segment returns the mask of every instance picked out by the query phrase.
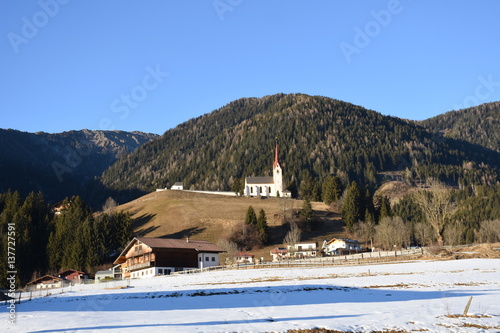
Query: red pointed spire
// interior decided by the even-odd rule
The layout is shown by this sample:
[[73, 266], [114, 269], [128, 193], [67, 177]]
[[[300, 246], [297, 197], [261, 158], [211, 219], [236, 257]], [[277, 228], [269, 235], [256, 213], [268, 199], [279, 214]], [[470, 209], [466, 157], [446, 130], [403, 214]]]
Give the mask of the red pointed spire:
[[279, 163], [278, 145], [277, 141], [276, 143], [275, 154], [275, 158], [273, 166], [273, 168], [277, 168], [276, 167]]

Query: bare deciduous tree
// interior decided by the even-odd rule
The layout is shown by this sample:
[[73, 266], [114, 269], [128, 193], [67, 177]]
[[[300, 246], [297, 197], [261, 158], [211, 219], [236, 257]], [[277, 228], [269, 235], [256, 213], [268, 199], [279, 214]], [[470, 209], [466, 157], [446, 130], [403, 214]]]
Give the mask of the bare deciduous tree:
[[434, 233], [430, 225], [430, 224], [425, 221], [417, 223], [414, 226], [414, 235], [416, 240], [420, 245], [425, 246], [429, 245], [435, 241]]
[[500, 242], [500, 218], [495, 220], [490, 220], [480, 222], [480, 229], [475, 232], [475, 237], [477, 242], [482, 243], [491, 243]]
[[409, 229], [405, 224], [402, 218], [398, 216], [399, 217], [387, 217], [383, 218], [375, 228], [376, 232], [376, 241], [385, 249], [392, 249], [395, 247], [404, 247], [410, 244], [410, 233]]
[[117, 202], [111, 197], [108, 197], [105, 203], [102, 207], [102, 211], [107, 214], [111, 214], [113, 209], [117, 206], [118, 206]]
[[367, 221], [365, 222], [360, 222], [356, 224], [355, 229], [355, 234], [357, 238], [366, 244], [370, 244], [370, 248], [373, 248], [373, 242], [375, 234], [375, 225], [373, 222]]
[[238, 248], [237, 244], [227, 239], [220, 239], [216, 244], [227, 252], [220, 253], [219, 258], [220, 256], [220, 261], [221, 263], [230, 264], [234, 263], [236, 256], [238, 252]]
[[286, 235], [283, 241], [284, 244], [292, 245], [292, 246], [297, 243], [300, 242], [301, 236], [301, 231], [297, 224], [298, 223], [293, 222], [291, 223], [290, 224], [290, 230]]
[[452, 245], [450, 246], [461, 244], [464, 238], [465, 230], [465, 226], [463, 222], [457, 221], [452, 222], [454, 223], [448, 223], [445, 229], [443, 234], [444, 240], [447, 245]]
[[438, 243], [441, 247], [444, 242], [444, 230], [447, 224], [451, 222], [451, 217], [456, 211], [456, 206], [451, 199], [450, 190], [442, 183], [435, 181], [431, 181], [427, 183], [427, 189], [423, 189], [413, 192], [413, 197], [414, 201], [422, 211], [424, 216], [434, 231]]

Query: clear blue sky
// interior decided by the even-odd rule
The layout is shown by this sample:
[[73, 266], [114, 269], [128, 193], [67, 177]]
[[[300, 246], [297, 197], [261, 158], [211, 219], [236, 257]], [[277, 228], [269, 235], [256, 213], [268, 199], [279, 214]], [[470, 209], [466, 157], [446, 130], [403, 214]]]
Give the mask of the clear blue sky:
[[425, 119], [450, 110], [500, 100], [500, 1], [425, 0], [339, 1], [197, 0], [103, 1], [50, 0], [30, 1], [3, 0], [0, 5], [0, 127], [32, 132], [43, 131], [51, 133], [81, 129], [113, 129], [161, 133], [191, 118], [207, 113], [241, 97], [258, 97], [278, 93], [302, 93], [327, 96], [350, 102], [389, 115], [418, 120]]

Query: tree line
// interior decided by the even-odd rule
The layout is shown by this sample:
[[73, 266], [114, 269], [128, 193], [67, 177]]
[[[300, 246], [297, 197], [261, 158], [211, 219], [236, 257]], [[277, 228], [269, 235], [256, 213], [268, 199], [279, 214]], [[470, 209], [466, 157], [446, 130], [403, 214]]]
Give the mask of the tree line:
[[[46, 201], [42, 193], [31, 192], [24, 200], [19, 193], [9, 191], [0, 195], [0, 258], [7, 258], [8, 250], [8, 226], [13, 224], [15, 231], [15, 262], [17, 285], [22, 286], [34, 278], [50, 273], [55, 274], [63, 269], [74, 269], [94, 273], [98, 266], [111, 262], [125, 244], [130, 240], [133, 235], [131, 220], [127, 213], [119, 212], [113, 212], [109, 209], [98, 214], [94, 213], [79, 196], [75, 196], [65, 199], [60, 205], [64, 208], [60, 214], [56, 214], [50, 205]], [[0, 285], [6, 285], [7, 264], [0, 266]]]

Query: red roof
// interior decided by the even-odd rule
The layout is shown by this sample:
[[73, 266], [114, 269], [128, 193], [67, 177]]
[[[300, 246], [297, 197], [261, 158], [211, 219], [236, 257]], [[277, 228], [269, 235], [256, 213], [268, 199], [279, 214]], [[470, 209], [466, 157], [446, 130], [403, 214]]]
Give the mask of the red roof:
[[275, 254], [282, 253], [286, 253], [289, 251], [285, 248], [275, 248], [271, 250], [271, 253]]
[[51, 275], [46, 275], [32, 281], [26, 284], [29, 285], [44, 283], [52, 283], [66, 279], [59, 277]]
[[70, 269], [58, 273], [57, 275], [61, 277], [65, 277], [71, 275], [86, 275], [86, 273], [84, 272], [71, 269]]
[[235, 255], [237, 256], [247, 256], [254, 257], [255, 255], [250, 253], [244, 252], [240, 252]]

